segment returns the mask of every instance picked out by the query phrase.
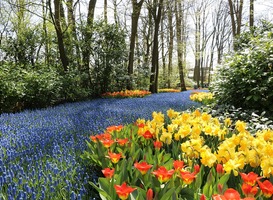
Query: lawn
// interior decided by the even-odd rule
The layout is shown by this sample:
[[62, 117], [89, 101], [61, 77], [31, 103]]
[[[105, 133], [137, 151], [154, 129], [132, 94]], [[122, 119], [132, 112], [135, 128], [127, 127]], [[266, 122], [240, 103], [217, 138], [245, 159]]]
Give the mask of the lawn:
[[107, 127], [112, 125], [127, 124], [133, 122], [139, 118], [150, 119], [153, 111], [166, 113], [167, 110], [171, 108], [177, 111], [185, 110], [191, 107], [199, 107], [201, 104], [191, 101], [189, 98], [191, 91], [184, 91], [186, 92], [153, 94], [142, 98], [108, 99], [96, 99], [88, 101], [75, 103], [69, 103], [50, 108], [39, 110], [27, 110], [23, 112], [15, 114], [0, 114], [0, 199], [90, 199], [91, 195], [88, 192], [89, 182], [94, 178], [87, 175], [88, 170], [83, 167], [79, 156], [86, 148], [86, 141], [91, 134], [96, 134], [101, 132]]

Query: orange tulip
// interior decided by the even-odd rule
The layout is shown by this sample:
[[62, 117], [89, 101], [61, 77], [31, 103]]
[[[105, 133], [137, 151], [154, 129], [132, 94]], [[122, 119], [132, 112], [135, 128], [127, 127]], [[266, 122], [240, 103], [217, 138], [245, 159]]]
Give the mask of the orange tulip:
[[135, 190], [137, 189], [135, 188], [133, 188], [129, 186], [127, 186], [127, 184], [125, 182], [121, 185], [114, 185], [116, 192], [120, 199], [123, 200], [127, 199], [129, 196], [129, 194]]
[[146, 174], [148, 170], [153, 166], [146, 163], [147, 162], [143, 162], [139, 163], [137, 162], [134, 164], [135, 168], [136, 168], [140, 171], [142, 175]]
[[232, 188], [228, 188], [224, 193], [224, 198], [225, 196], [226, 200], [239, 200], [241, 199], [240, 196], [239, 192]]
[[219, 194], [215, 194], [213, 195], [212, 196], [212, 200], [227, 200], [225, 197], [225, 196]]
[[243, 183], [241, 188], [244, 194], [248, 197], [253, 197], [257, 194], [258, 190], [259, 189], [255, 186], [252, 187], [252, 186], [246, 183]]
[[266, 180], [263, 182], [258, 181], [259, 186], [261, 190], [263, 193], [263, 194], [266, 198], [270, 198], [272, 196], [273, 192], [273, 186], [271, 182], [267, 180]]
[[153, 134], [148, 130], [146, 131], [145, 132], [142, 136], [146, 139], [150, 139], [153, 138]]
[[196, 175], [193, 171], [193, 173], [186, 171], [180, 171], [180, 174], [182, 179], [184, 183], [188, 185], [190, 184], [195, 180], [196, 176], [194, 175]]
[[223, 175], [225, 173], [223, 167], [223, 165], [221, 164], [217, 164], [216, 168], [216, 172], [221, 175]]
[[171, 178], [174, 172], [173, 168], [172, 170], [168, 170], [163, 166], [160, 167], [156, 170], [152, 172], [158, 179], [161, 183], [166, 182]]
[[112, 177], [114, 174], [114, 169], [106, 168], [102, 170], [102, 172], [106, 178], [112, 178]]
[[117, 125], [119, 126], [113, 125], [115, 126], [110, 126], [106, 128], [107, 133], [112, 133], [114, 131], [120, 131], [123, 127], [123, 125]]
[[159, 149], [158, 150], [163, 146], [163, 143], [160, 141], [154, 141], [154, 144], [153, 142], [155, 149]]
[[104, 147], [108, 148], [111, 147], [111, 146], [114, 142], [114, 140], [109, 139], [108, 139], [101, 140], [102, 143]]
[[126, 143], [128, 143], [128, 138], [124, 139], [118, 139], [116, 140], [119, 145], [121, 146], [125, 146]]
[[179, 160], [175, 160], [173, 163], [173, 165], [176, 171], [179, 171], [184, 168], [185, 164], [184, 166], [184, 161]]
[[200, 166], [199, 165], [195, 165], [194, 168], [194, 174], [196, 174], [200, 172]]
[[241, 177], [245, 183], [247, 183], [249, 185], [253, 186], [257, 183], [255, 182], [260, 179], [256, 173], [252, 172], [251, 172], [247, 174], [245, 173], [240, 173]]
[[146, 200], [153, 200], [153, 191], [150, 187], [150, 190], [149, 188], [146, 194]]
[[203, 193], [200, 197], [200, 200], [206, 200], [206, 197]]
[[122, 154], [118, 153], [119, 154], [108, 152], [109, 157], [114, 164], [118, 162], [122, 156]]

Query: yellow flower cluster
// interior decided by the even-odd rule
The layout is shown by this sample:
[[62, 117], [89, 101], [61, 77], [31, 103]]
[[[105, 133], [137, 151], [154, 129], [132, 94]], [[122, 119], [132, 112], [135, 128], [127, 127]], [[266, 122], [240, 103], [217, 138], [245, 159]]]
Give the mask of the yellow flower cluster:
[[161, 88], [163, 89], [158, 89], [158, 92], [161, 93], [175, 93], [180, 92], [182, 91], [178, 89], [166, 88]]
[[156, 139], [166, 144], [171, 145], [175, 143], [180, 147], [180, 156], [189, 162], [196, 163], [197, 160], [206, 166], [211, 167], [218, 163], [223, 164], [225, 172], [230, 174], [231, 170], [236, 175], [247, 166], [251, 166], [253, 168], [261, 167], [263, 177], [268, 177], [273, 174], [273, 130], [262, 130], [253, 135], [247, 130], [247, 124], [242, 121], [235, 122], [234, 130], [231, 128], [232, 122], [228, 117], [221, 122], [207, 113], [201, 113], [198, 109], [191, 113], [180, 113], [170, 109], [167, 113], [168, 119], [171, 123], [165, 124], [165, 116], [161, 113], [153, 112], [153, 119], [148, 121], [143, 120], [138, 120], [138, 124], [140, 122], [144, 124], [144, 129], [149, 130], [155, 134]]
[[151, 94], [151, 92], [150, 91], [142, 90], [123, 90], [125, 91], [112, 92], [108, 92], [101, 95], [102, 97], [113, 98], [126, 98], [139, 97], [143, 97]]
[[204, 103], [205, 103], [205, 104], [213, 101], [214, 99], [214, 97], [212, 93], [210, 92], [194, 92], [190, 95], [190, 99], [193, 101]]

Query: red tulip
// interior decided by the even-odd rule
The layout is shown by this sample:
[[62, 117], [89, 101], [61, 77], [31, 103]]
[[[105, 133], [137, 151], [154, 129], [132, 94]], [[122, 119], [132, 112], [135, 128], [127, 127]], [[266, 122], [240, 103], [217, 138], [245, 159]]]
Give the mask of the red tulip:
[[114, 174], [114, 169], [106, 168], [102, 170], [102, 172], [106, 178], [112, 178], [112, 177]]
[[271, 182], [267, 180], [266, 180], [263, 182], [258, 181], [259, 186], [263, 193], [266, 198], [270, 198], [272, 196], [273, 192], [273, 186]]
[[156, 170], [152, 172], [158, 179], [161, 183], [168, 181], [172, 176], [174, 172], [173, 168], [172, 170], [168, 170], [163, 166], [160, 167]]
[[182, 179], [184, 183], [189, 185], [190, 184], [195, 180], [196, 176], [194, 175], [196, 175], [193, 171], [193, 173], [186, 171], [180, 171], [180, 174]]
[[160, 141], [154, 141], [154, 144], [153, 142], [155, 149], [159, 149], [158, 150], [163, 146], [163, 143]]
[[139, 163], [137, 162], [134, 164], [135, 168], [136, 168], [140, 171], [142, 175], [146, 174], [148, 170], [153, 166], [146, 163], [147, 162], [143, 162]]
[[241, 199], [240, 196], [239, 192], [232, 188], [227, 189], [224, 193], [224, 197], [227, 199], [225, 200], [239, 200]]
[[153, 134], [148, 130], [146, 131], [145, 132], [142, 136], [146, 139], [150, 139], [153, 138]]
[[102, 143], [104, 147], [109, 148], [114, 142], [114, 140], [108, 139], [104, 139], [106, 140], [101, 140]]
[[114, 185], [116, 192], [118, 195], [120, 199], [124, 200], [128, 198], [130, 193], [134, 191], [135, 190], [137, 189], [135, 188], [134, 188], [127, 186], [127, 184], [125, 182], [121, 185]]
[[251, 172], [247, 174], [243, 173], [240, 173], [241, 177], [242, 177], [243, 181], [249, 185], [253, 186], [257, 183], [255, 182], [260, 179], [256, 173], [252, 172]]
[[213, 195], [212, 196], [212, 200], [227, 200], [225, 197], [225, 196], [219, 194], [215, 194]]
[[200, 200], [206, 200], [206, 197], [203, 193], [200, 197]]
[[184, 166], [184, 161], [179, 160], [175, 160], [173, 163], [173, 165], [176, 171], [179, 171], [184, 168], [185, 164]]
[[257, 194], [258, 190], [259, 189], [255, 186], [252, 187], [252, 186], [246, 183], [243, 183], [241, 188], [243, 192], [246, 196], [250, 196], [253, 197]]
[[200, 169], [200, 166], [199, 165], [195, 165], [194, 168], [194, 174], [195, 174], [199, 173]]
[[122, 156], [122, 154], [118, 153], [119, 154], [108, 152], [109, 157], [114, 164], [118, 162]]
[[124, 139], [117, 139], [116, 141], [120, 146], [124, 146], [127, 142], [128, 144], [128, 138]]
[[225, 173], [223, 167], [223, 165], [221, 164], [217, 164], [216, 168], [216, 172], [221, 175], [223, 175]]
[[146, 200], [153, 200], [153, 191], [150, 187], [150, 190], [149, 188], [146, 194]]
[[112, 133], [114, 131], [120, 131], [123, 127], [123, 125], [117, 125], [119, 126], [113, 125], [115, 126], [110, 126], [106, 128], [107, 133]]

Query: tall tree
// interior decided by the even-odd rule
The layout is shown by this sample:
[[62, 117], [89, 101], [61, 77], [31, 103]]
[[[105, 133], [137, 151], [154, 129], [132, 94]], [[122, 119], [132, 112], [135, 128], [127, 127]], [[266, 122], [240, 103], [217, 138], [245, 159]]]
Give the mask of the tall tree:
[[165, 8], [164, 10], [164, 6], [163, 4], [162, 14], [161, 27], [160, 25], [161, 29], [160, 33], [161, 45], [161, 50], [162, 64], [163, 72], [163, 76], [162, 81], [165, 88], [166, 86], [166, 80], [167, 76], [166, 65], [166, 57], [165, 46], [166, 48], [165, 34], [166, 30], [164, 24], [164, 19], [166, 15]]
[[163, 4], [163, 0], [153, 0], [152, 7], [149, 8], [151, 11], [154, 22], [154, 32], [153, 41], [152, 58], [152, 62], [150, 80], [150, 92], [155, 93], [159, 92], [158, 91], [158, 79], [159, 63], [158, 58], [159, 60], [158, 38], [159, 34], [159, 30], [162, 13]]
[[87, 72], [89, 75], [90, 61], [91, 50], [90, 48], [91, 42], [92, 32], [94, 17], [96, 2], [98, 1], [94, 0], [90, 0], [89, 3], [88, 9], [87, 20], [86, 26], [83, 35], [84, 33], [84, 47], [82, 51], [83, 63], [83, 70]]
[[104, 0], [104, 19], [107, 24], [108, 20], [108, 15], [107, 17], [108, 14], [107, 13], [108, 3], [107, 5], [107, 0]]
[[168, 45], [169, 43], [168, 50], [168, 68], [167, 83], [167, 87], [170, 88], [171, 88], [171, 84], [172, 68], [173, 54], [174, 38], [174, 34], [173, 17], [173, 0], [169, 0], [167, 7], [168, 9], [167, 13], [168, 19], [168, 27], [169, 29], [168, 34], [169, 40]]
[[201, 9], [199, 6], [195, 12], [195, 59], [194, 76], [194, 80], [196, 81], [198, 89], [200, 86], [200, 73], [201, 61], [200, 57], [201, 53], [201, 49], [200, 45], [201, 39]]
[[131, 1], [133, 9], [131, 19], [131, 27], [130, 46], [129, 55], [128, 70], [129, 80], [127, 85], [127, 89], [132, 89], [133, 86], [132, 85], [131, 76], [133, 75], [133, 71], [135, 48], [136, 36], [138, 27], [138, 23], [139, 17], [144, 0], [140, 0], [139, 3], [137, 0], [133, 0]]
[[[235, 40], [237, 36], [239, 36], [241, 32], [242, 21], [242, 17], [243, 5], [244, 0], [228, 0], [230, 11], [231, 22], [232, 28], [233, 40]], [[235, 49], [235, 46], [234, 47]]]
[[249, 23], [250, 29], [252, 32], [254, 25], [254, 0], [250, 0], [249, 13]]
[[183, 58], [184, 42], [186, 41], [183, 41], [183, 33], [184, 25], [181, 23], [184, 22], [184, 11], [182, 8], [182, 4], [184, 5], [184, 0], [183, 3], [180, 1], [182, 0], [176, 0], [175, 2], [175, 6], [176, 24], [177, 44], [177, 49], [178, 65], [179, 73], [180, 87], [181, 91], [186, 91], [186, 87], [184, 79], [184, 71]]
[[66, 71], [68, 70], [69, 62], [67, 55], [66, 48], [65, 50], [64, 36], [62, 26], [62, 7], [61, 3], [63, 3], [59, 0], [54, 0], [54, 16], [51, 8], [51, 4], [49, 4], [50, 6], [51, 14], [54, 25], [56, 32], [58, 44], [59, 53], [62, 64], [64, 71]]

